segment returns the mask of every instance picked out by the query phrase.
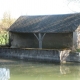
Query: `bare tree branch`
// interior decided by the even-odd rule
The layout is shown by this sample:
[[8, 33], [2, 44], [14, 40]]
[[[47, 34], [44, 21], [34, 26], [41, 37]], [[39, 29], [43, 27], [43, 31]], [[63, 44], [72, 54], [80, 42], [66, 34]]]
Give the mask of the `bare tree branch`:
[[[67, 5], [71, 11], [79, 13], [78, 12], [80, 11], [77, 11], [77, 9], [70, 8], [72, 7], [71, 4], [73, 3], [73, 6], [78, 8], [79, 10], [80, 6], [80, 0], [67, 0]], [[75, 6], [75, 4], [76, 4], [76, 5]], [[70, 6], [71, 6], [71, 7], [70, 7]]]

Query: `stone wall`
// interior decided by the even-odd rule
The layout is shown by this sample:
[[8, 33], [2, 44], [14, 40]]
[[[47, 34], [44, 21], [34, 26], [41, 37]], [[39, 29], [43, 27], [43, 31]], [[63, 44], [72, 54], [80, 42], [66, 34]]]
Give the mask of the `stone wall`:
[[59, 51], [57, 50], [46, 50], [32, 49], [25, 49], [11, 48], [0, 48], [0, 57], [2, 58], [15, 59], [29, 60], [34, 61], [41, 61], [45, 62], [43, 61], [52, 62], [60, 62], [60, 60]]
[[73, 47], [76, 49], [80, 49], [80, 24], [77, 29], [75, 29], [77, 30], [73, 32]]
[[73, 45], [73, 35], [72, 37], [73, 33], [47, 33], [44, 38], [43, 41], [43, 48], [50, 49], [58, 49], [71, 48]]
[[38, 48], [38, 42], [35, 36], [33, 35], [35, 34], [28, 33], [30, 34], [26, 33], [10, 33], [10, 40], [11, 48]]
[[67, 56], [66, 61], [67, 62], [79, 62], [80, 64], [80, 53], [78, 52], [72, 52], [68, 55], [70, 56]]
[[80, 53], [78, 52], [72, 52], [72, 54], [70, 50], [48, 50], [34, 49], [26, 49], [12, 48], [0, 48], [0, 58], [16, 59], [27, 60], [31, 61], [35, 61], [50, 62], [57, 62], [55, 63], [59, 62], [63, 63], [70, 62], [80, 62]]

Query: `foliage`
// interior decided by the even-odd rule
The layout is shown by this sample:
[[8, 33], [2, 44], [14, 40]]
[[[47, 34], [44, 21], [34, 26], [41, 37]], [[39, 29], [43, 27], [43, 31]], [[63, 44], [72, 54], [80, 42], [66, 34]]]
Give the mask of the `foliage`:
[[80, 49], [77, 49], [77, 52], [80, 52]]
[[1, 33], [0, 36], [0, 46], [4, 45], [8, 45], [9, 41], [9, 37], [8, 32], [4, 31], [6, 32]]
[[0, 22], [0, 46], [5, 45], [7, 45], [9, 43], [9, 39], [8, 28], [13, 24], [16, 19], [11, 18], [11, 14], [7, 12], [6, 11], [3, 15], [3, 17]]
[[1, 24], [4, 28], [5, 29], [9, 28], [14, 22], [16, 19], [11, 18], [11, 17], [10, 13], [6, 12], [3, 14], [3, 17], [1, 21]]

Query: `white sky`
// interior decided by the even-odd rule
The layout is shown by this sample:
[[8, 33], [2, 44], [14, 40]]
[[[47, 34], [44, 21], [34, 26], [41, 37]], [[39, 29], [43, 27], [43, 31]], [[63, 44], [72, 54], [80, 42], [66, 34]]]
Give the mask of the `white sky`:
[[[4, 12], [10, 12], [11, 16], [17, 18], [22, 15], [38, 15], [53, 14], [61, 14], [68, 13], [72, 13], [72, 9], [73, 11], [77, 11], [80, 12], [80, 8], [79, 10], [80, 7], [77, 7], [80, 5], [80, 4], [74, 2], [69, 3], [68, 7], [67, 4], [69, 2], [65, 2], [68, 0], [0, 0], [0, 18], [2, 18]], [[78, 4], [78, 6], [76, 5]]]

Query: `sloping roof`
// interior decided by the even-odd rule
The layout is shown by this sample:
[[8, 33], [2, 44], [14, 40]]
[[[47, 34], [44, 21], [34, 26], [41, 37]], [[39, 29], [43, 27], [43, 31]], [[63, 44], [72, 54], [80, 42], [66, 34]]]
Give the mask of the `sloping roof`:
[[75, 13], [77, 14], [70, 14], [56, 15], [47, 15], [33, 16], [22, 16], [18, 18], [15, 22], [16, 23], [14, 23], [10, 26], [9, 31], [13, 32], [28, 33], [35, 33], [39, 32], [44, 33], [59, 33], [68, 32], [72, 32], [76, 30], [80, 23], [80, 13]]

